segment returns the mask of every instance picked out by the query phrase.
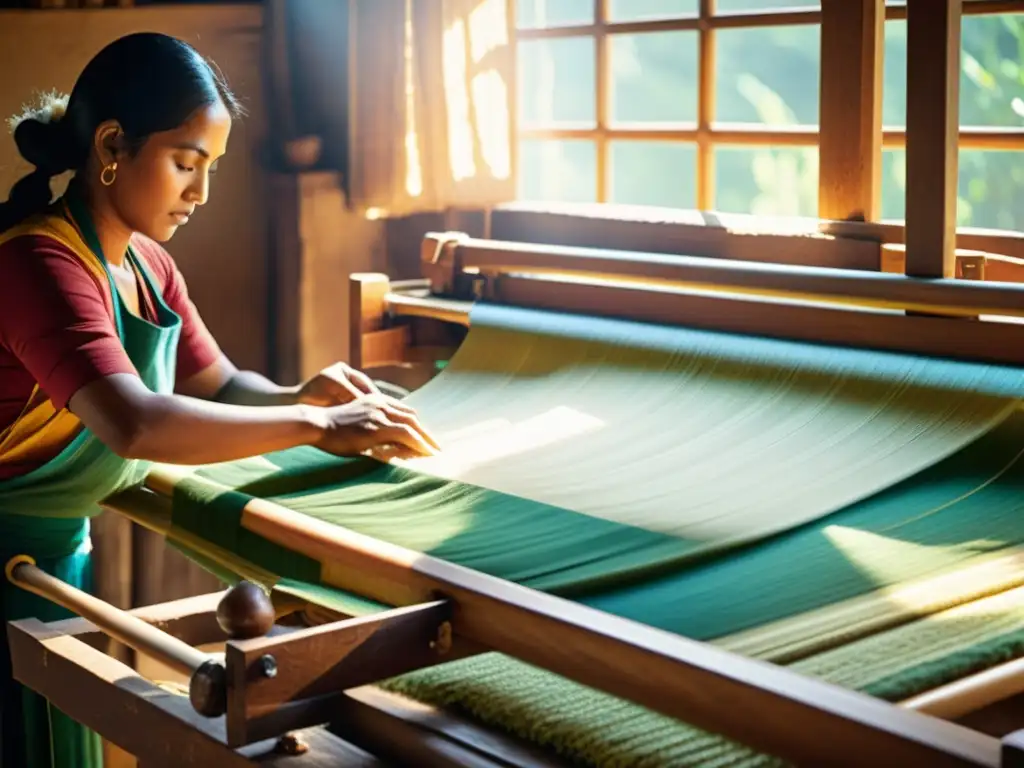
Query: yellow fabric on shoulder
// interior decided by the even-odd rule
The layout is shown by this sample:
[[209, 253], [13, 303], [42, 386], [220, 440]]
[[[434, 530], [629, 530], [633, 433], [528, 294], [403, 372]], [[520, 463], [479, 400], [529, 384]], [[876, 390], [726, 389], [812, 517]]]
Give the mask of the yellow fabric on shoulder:
[[[0, 464], [21, 463], [36, 464], [54, 455], [64, 446], [71, 442], [82, 428], [80, 420], [66, 409], [58, 411], [37, 384], [17, 420], [7, 428], [0, 432]], [[77, 228], [60, 214], [61, 208], [32, 217], [21, 224], [0, 234], [0, 245], [21, 236], [42, 236], [54, 240], [75, 254], [98, 282], [102, 290], [106, 290], [107, 282], [106, 270], [97, 256], [89, 249]]]

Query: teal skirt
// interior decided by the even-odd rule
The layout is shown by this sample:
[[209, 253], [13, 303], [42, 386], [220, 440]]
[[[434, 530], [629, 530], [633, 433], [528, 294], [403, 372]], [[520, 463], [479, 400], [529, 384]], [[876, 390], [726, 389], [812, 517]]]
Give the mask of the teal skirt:
[[[4, 630], [0, 635], [0, 751], [2, 768], [101, 768], [103, 761], [101, 740], [98, 735], [70, 719], [40, 696], [17, 683], [13, 677], [7, 634], [7, 622], [25, 618], [34, 618], [47, 622], [73, 617], [64, 608], [13, 585], [4, 577], [0, 592], [0, 612], [3, 616]], [[88, 518], [57, 519], [0, 514], [0, 568], [12, 557], [21, 554], [32, 556], [41, 570], [83, 591], [92, 592], [91, 549]]]

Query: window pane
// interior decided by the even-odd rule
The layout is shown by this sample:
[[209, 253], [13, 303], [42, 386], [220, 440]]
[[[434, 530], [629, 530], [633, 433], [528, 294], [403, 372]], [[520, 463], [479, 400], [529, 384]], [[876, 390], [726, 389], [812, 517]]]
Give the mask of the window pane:
[[[1024, 186], [1024, 151], [962, 149], [959, 154], [957, 225], [995, 229], [1024, 230], [1024, 196], [1020, 191]], [[906, 188], [905, 155], [904, 150], [887, 150], [883, 152], [882, 218], [901, 219], [905, 218], [905, 192]]]
[[716, 0], [716, 13], [744, 12], [759, 11], [773, 11], [785, 9], [818, 9], [821, 4], [820, 0]]
[[966, 126], [1024, 126], [1024, 13], [963, 17], [962, 26], [960, 124]]
[[551, 202], [595, 202], [597, 193], [596, 146], [594, 142], [583, 140], [524, 140], [520, 142], [518, 194], [520, 200]]
[[535, 28], [574, 25], [590, 24], [594, 23], [594, 0], [517, 0], [517, 27], [522, 28]]
[[884, 30], [883, 75], [883, 105], [882, 120], [884, 126], [903, 127], [906, 121], [906, 84], [907, 60], [906, 21], [891, 21], [885, 23]]
[[610, 21], [619, 22], [656, 19], [697, 15], [699, 11], [699, 0], [610, 0], [608, 13]]
[[558, 39], [522, 41], [518, 47], [519, 74], [518, 79], [520, 125], [549, 126], [556, 124], [575, 123], [594, 124], [596, 111], [595, 71], [595, 42], [593, 37], [571, 37]]
[[616, 140], [609, 143], [610, 157], [610, 202], [623, 204], [661, 206], [692, 209], [696, 207], [696, 145], [681, 142]]
[[816, 147], [720, 147], [714, 151], [715, 177], [715, 209], [724, 212], [785, 216], [816, 216], [818, 208], [818, 151]]
[[697, 33], [693, 31], [669, 31], [637, 34], [614, 34], [610, 38], [611, 78], [611, 121], [617, 123], [696, 122], [697, 113], [698, 72]]
[[905, 190], [906, 186], [905, 163], [905, 150], [882, 149], [881, 208], [881, 219], [886, 220], [895, 220], [900, 221], [905, 218]]
[[[1005, 126], [1018, 127], [1024, 125], [1024, 13], [964, 16], [962, 23], [962, 38], [960, 96], [960, 126]], [[907, 66], [907, 34], [905, 21], [886, 22], [885, 49], [883, 124], [893, 127], [904, 127], [906, 123]]]
[[820, 59], [820, 27], [815, 24], [756, 28], [724, 29], [717, 32], [716, 69], [716, 121], [754, 123], [769, 125], [814, 125], [818, 124]]
[[959, 184], [958, 217], [964, 225], [986, 228], [1023, 230], [1024, 224], [1024, 151], [965, 150], [959, 152]]

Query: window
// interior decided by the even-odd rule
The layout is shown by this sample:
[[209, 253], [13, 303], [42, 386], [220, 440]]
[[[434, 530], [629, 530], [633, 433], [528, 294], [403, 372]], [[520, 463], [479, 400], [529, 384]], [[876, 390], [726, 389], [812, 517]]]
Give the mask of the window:
[[[818, 215], [818, 123], [820, 76], [820, 4], [818, 0], [515, 0], [518, 25], [519, 196], [526, 201], [606, 202], [777, 215]], [[959, 225], [1024, 230], [1024, 84], [1024, 13], [992, 13], [993, 3], [964, 0]], [[905, 2], [889, 2], [885, 27], [883, 117], [885, 127], [881, 197], [883, 219], [902, 219], [905, 193], [903, 156], [906, 85]]]
[[535, 201], [604, 202], [785, 215], [815, 215], [817, 207], [817, 122], [820, 61], [817, 0], [719, 0], [712, 14], [709, 3], [693, 0], [517, 0], [519, 55], [520, 197]]
[[[972, 13], [972, 0], [963, 4], [960, 93], [960, 124], [957, 225], [993, 229], [1024, 230], [1024, 47], [1024, 13]], [[906, 21], [899, 18], [890, 18], [885, 25], [883, 121], [886, 130], [882, 162], [882, 219], [902, 220], [905, 208], [904, 129], [906, 117]]]

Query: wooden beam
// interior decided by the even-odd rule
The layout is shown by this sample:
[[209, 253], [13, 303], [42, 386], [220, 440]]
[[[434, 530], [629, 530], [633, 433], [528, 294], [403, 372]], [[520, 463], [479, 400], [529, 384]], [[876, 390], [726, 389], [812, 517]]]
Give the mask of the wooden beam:
[[[441, 599], [452, 601], [452, 636], [489, 648], [655, 710], [784, 759], [814, 765], [861, 765], [998, 766], [1000, 741], [960, 726], [901, 709], [877, 699], [615, 616], [380, 541], [284, 508], [267, 500], [253, 499], [243, 508], [242, 528], [323, 563], [322, 582], [392, 605], [407, 605]], [[166, 478], [158, 467], [149, 476], [156, 486], [173, 487], [173, 469]], [[164, 508], [170, 509], [171, 498], [154, 494]], [[108, 506], [120, 510], [122, 497], [116, 497]]]
[[384, 298], [390, 289], [390, 281], [386, 275], [378, 273], [352, 273], [349, 278], [349, 319], [348, 323], [349, 341], [349, 364], [356, 368], [361, 368], [365, 366], [364, 336], [381, 331], [384, 327], [384, 315], [386, 308]]
[[[350, 691], [333, 701], [330, 730], [304, 729], [297, 734], [312, 748], [309, 760], [283, 756], [268, 761], [268, 741], [238, 749], [237, 753], [250, 757], [260, 757], [259, 766], [274, 766], [279, 761], [290, 768], [325, 768], [338, 765], [381, 768], [385, 765], [429, 765], [441, 768], [458, 768], [469, 765], [479, 768], [508, 768], [512, 766], [555, 768], [556, 761], [529, 747], [521, 746], [509, 737], [489, 731], [457, 716], [369, 686]], [[222, 642], [225, 635], [216, 622], [216, 610], [223, 591], [133, 609], [129, 613], [194, 646]], [[36, 632], [36, 640], [59, 636], [73, 638], [100, 651], [107, 636], [86, 619], [76, 617], [46, 624], [46, 632]], [[220, 741], [225, 741], [226, 721], [198, 719], [183, 696], [158, 691], [157, 708], [172, 710], [169, 715], [200, 723]], [[133, 707], [118, 727], [132, 730], [139, 724], [135, 717], [147, 719], [150, 715]], [[142, 752], [142, 766], [164, 766], [158, 755], [163, 746], [159, 738], [154, 741], [155, 761], [148, 762], [149, 751]], [[114, 697], [100, 686], [90, 700], [112, 704]], [[138, 686], [143, 692], [151, 690], [147, 681], [133, 673], [126, 687]], [[160, 729], [187, 738], [173, 723]], [[498, 756], [489, 760], [479, 751], [483, 745]], [[76, 662], [89, 667], [88, 660], [77, 655]], [[443, 658], [450, 660], [459, 652], [455, 649]], [[171, 755], [171, 763], [177, 768], [182, 765]], [[296, 635], [304, 630], [287, 629]]]
[[224, 742], [224, 720], [205, 718], [193, 711], [187, 698], [160, 689], [121, 663], [86, 644], [32, 618], [9, 623], [8, 630], [15, 679], [41, 695], [66, 714], [154, 768], [246, 768], [252, 766], [291, 768], [318, 768], [328, 765], [381, 768], [381, 762], [322, 729], [311, 729], [298, 734], [310, 748], [303, 756], [276, 755], [274, 741], [263, 742], [240, 751], [231, 750]]
[[[434, 601], [298, 630], [280, 636], [228, 642], [225, 655], [229, 688], [227, 719], [227, 744], [238, 747], [288, 731], [327, 722], [341, 692], [472, 654], [472, 649], [453, 648], [449, 632], [450, 605], [443, 601]], [[273, 675], [266, 674], [267, 663], [271, 663]]]
[[475, 721], [469, 716], [425, 705], [403, 696], [369, 686], [350, 691], [340, 697], [330, 730], [346, 741], [356, 745], [394, 766], [430, 766], [434, 768], [567, 768], [567, 763], [551, 751]]
[[882, 133], [882, 85], [884, 38], [884, 0], [822, 0], [820, 100], [819, 181], [819, 217], [825, 219], [857, 219], [871, 221], [879, 219]]
[[970, 317], [982, 314], [1024, 317], [1024, 288], [1015, 285], [974, 282], [918, 280], [888, 273], [822, 268], [804, 268], [785, 265], [585, 248], [571, 248], [465, 238], [456, 243], [445, 241], [446, 235], [427, 234], [423, 240], [444, 243], [439, 260], [423, 266], [431, 275], [433, 292], [442, 295], [458, 290], [465, 274], [480, 278], [501, 276], [501, 280], [483, 281], [485, 298], [491, 298], [505, 280], [519, 273], [532, 276], [546, 275], [571, 276], [579, 281], [592, 278], [638, 283], [655, 290], [669, 288], [749, 294], [759, 298], [781, 298], [829, 303], [859, 309], [907, 310]]
[[753, 335], [819, 344], [826, 344], [1024, 367], [1024, 324], [1016, 322], [975, 322], [962, 319], [883, 312], [855, 312], [844, 309], [784, 302], [767, 302], [727, 296], [721, 297], [695, 292], [653, 291], [643, 286], [594, 286], [556, 278], [536, 278], [512, 276], [501, 279], [499, 301], [510, 305], [552, 311], [621, 318], [633, 321], [677, 325], [717, 332]]
[[[838, 267], [871, 271], [879, 269], [881, 243], [904, 243], [904, 224], [773, 217], [682, 209], [649, 209], [626, 206], [563, 205], [552, 211], [537, 203], [518, 203], [500, 207], [491, 212], [492, 227], [487, 239], [690, 255], [808, 266]], [[957, 247], [1024, 259], [1024, 233], [964, 228], [957, 233]]]
[[955, 269], [956, 221], [956, 203], [958, 163], [959, 92], [962, 0], [907, 0], [907, 58], [906, 241], [907, 247], [906, 274], [926, 278], [952, 277]]

